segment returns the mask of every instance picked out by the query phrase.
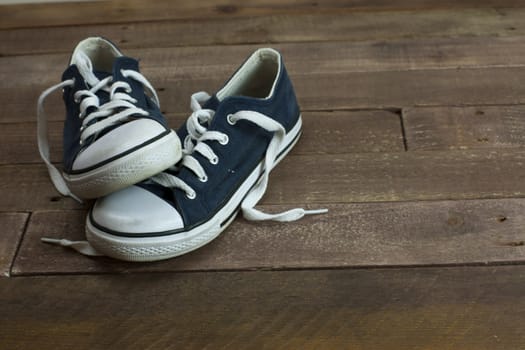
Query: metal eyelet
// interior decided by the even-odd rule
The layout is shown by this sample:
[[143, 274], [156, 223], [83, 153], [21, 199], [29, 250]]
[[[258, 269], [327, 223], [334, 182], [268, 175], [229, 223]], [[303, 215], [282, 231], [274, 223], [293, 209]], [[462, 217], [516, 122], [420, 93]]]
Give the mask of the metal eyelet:
[[204, 177], [199, 178], [199, 181], [204, 183], [208, 181], [208, 176], [206, 175], [202, 176]]
[[219, 158], [217, 157], [213, 158], [210, 160], [210, 162], [211, 164], [216, 165], [218, 164], [219, 160]]
[[219, 142], [221, 145], [225, 145], [229, 143], [229, 139], [228, 135], [224, 135], [224, 138], [220, 140], [219, 141]]
[[232, 114], [228, 114], [227, 117], [227, 122], [231, 125], [235, 125], [237, 121], [233, 119], [234, 115]]
[[196, 192], [192, 192], [190, 193], [186, 193], [186, 197], [191, 200], [195, 199], [196, 197]]

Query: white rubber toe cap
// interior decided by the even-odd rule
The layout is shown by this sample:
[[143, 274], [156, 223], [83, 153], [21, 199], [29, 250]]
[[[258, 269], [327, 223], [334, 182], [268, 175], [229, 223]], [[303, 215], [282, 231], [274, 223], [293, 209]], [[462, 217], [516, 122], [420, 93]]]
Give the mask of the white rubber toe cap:
[[183, 221], [176, 209], [160, 198], [148, 191], [138, 186], [131, 186], [102, 198], [97, 200], [92, 210], [92, 220], [97, 224], [109, 230], [118, 232], [136, 234], [152, 232], [161, 232], [179, 229], [183, 227]]
[[80, 153], [74, 161], [72, 169], [77, 170], [88, 168], [108, 159], [114, 157], [142, 144], [167, 131], [162, 125], [154, 120], [148, 119], [139, 119], [127, 123], [116, 128], [103, 136]]

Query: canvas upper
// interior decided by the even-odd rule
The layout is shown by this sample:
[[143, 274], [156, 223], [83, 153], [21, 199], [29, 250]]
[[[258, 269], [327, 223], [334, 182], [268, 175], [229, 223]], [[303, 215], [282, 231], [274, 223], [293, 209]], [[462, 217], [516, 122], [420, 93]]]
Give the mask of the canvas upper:
[[[77, 158], [96, 141], [112, 137], [111, 133], [117, 131], [119, 127], [126, 123], [132, 123], [140, 119], [144, 119], [152, 121], [150, 128], [160, 134], [170, 130], [164, 117], [159, 108], [145, 92], [142, 84], [134, 79], [123, 76], [122, 70], [131, 70], [140, 72], [138, 61], [129, 57], [121, 56], [114, 59], [110, 72], [102, 71], [94, 71], [96, 78], [101, 79], [111, 76], [113, 82], [126, 82], [131, 88], [131, 92], [126, 93], [137, 101], [133, 104], [146, 111], [149, 115], [133, 114], [123, 123], [119, 123], [109, 126], [102, 131], [88, 138], [83, 142], [79, 143], [83, 119], [79, 118], [80, 104], [75, 101], [74, 93], [80, 90], [89, 90], [90, 86], [79, 71], [78, 66], [74, 63], [67, 68], [62, 77], [63, 81], [71, 79], [75, 81], [73, 86], [64, 87], [63, 98], [66, 108], [66, 117], [63, 135], [63, 145], [64, 149], [63, 158], [64, 172], [71, 173], [82, 171], [89, 167], [98, 165], [98, 163], [90, 164], [84, 167], [76, 166]], [[123, 139], [132, 143], [123, 146], [121, 138], [113, 137], [114, 142], [110, 142], [106, 148], [105, 159], [119, 154], [118, 149], [126, 150], [142, 143], [147, 140], [132, 138]], [[103, 105], [111, 100], [107, 90], [100, 90], [95, 94], [99, 99], [99, 104]]]
[[[180, 141], [176, 135], [168, 126], [160, 110], [158, 97], [153, 87], [140, 72], [138, 61], [121, 53], [116, 46], [106, 39], [98, 37], [91, 37], [80, 42], [72, 54], [69, 67], [63, 73], [62, 82], [44, 91], [38, 101], [38, 141], [40, 153], [47, 166], [52, 180], [59, 192], [75, 197], [94, 198], [105, 195], [143, 180], [167, 168], [181, 157]], [[50, 161], [49, 144], [47, 138], [47, 125], [43, 102], [48, 95], [59, 88], [63, 88], [63, 96], [66, 112], [63, 134], [63, 168], [61, 174]]]

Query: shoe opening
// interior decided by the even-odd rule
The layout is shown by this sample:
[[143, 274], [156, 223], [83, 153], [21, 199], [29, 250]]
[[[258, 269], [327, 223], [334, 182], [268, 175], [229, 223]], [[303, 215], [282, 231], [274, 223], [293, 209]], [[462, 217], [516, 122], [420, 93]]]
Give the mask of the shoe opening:
[[80, 52], [87, 56], [91, 62], [92, 66], [95, 71], [111, 73], [112, 71], [113, 63], [116, 57], [122, 56], [122, 53], [109, 41], [100, 37], [91, 37], [80, 42], [77, 46], [72, 56], [72, 65], [77, 58]]
[[281, 62], [279, 53], [273, 49], [267, 48], [258, 50], [248, 58], [246, 62], [239, 69], [230, 80], [217, 94], [217, 98], [220, 100], [230, 96], [242, 96], [256, 98], [267, 98], [271, 96], [279, 74]]

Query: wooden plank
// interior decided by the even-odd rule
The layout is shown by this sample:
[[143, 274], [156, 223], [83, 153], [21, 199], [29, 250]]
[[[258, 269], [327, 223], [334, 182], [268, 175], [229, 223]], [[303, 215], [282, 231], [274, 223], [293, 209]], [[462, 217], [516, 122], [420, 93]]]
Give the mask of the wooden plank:
[[[385, 109], [415, 106], [466, 105], [489, 105], [499, 104], [504, 105], [525, 104], [525, 86], [519, 82], [525, 79], [525, 71], [522, 67], [502, 68], [444, 69], [397, 71], [325, 73], [321, 74], [291, 74], [291, 75], [302, 110]], [[193, 79], [189, 77], [185, 79], [175, 78], [166, 75], [151, 80], [158, 90], [164, 113], [188, 113], [188, 101], [192, 93], [204, 90], [212, 92], [220, 88], [230, 74], [200, 79]], [[35, 85], [31, 86], [4, 88], [0, 88], [0, 99], [5, 102], [0, 112], [0, 122], [23, 122], [35, 120], [35, 102], [40, 94], [48, 85]], [[50, 120], [63, 120], [64, 108], [58, 92], [45, 104]]]
[[[291, 201], [302, 203], [334, 203], [384, 201], [459, 199], [518, 197], [525, 195], [525, 184], [523, 183], [525, 154], [524, 150], [491, 149], [485, 150], [385, 153], [354, 154], [336, 155], [331, 157], [315, 156], [295, 156], [285, 160], [282, 166], [276, 168], [264, 201], [269, 204], [284, 203]], [[308, 176], [304, 176], [307, 169]]]
[[404, 152], [404, 144], [399, 114], [390, 111], [376, 110], [372, 111], [341, 111], [303, 112], [303, 133], [300, 141], [294, 149], [293, 154], [297, 155], [316, 154], [334, 154], [376, 152]]
[[17, 166], [9, 165], [0, 166], [0, 177], [4, 181], [0, 186], [0, 193], [2, 193], [2, 201], [0, 201], [0, 211], [31, 211], [37, 208], [62, 209], [80, 209], [89, 206], [90, 202], [81, 204], [70, 198], [62, 197], [55, 189], [51, 182], [45, 165], [40, 164], [38, 165], [21, 165]]
[[[303, 134], [302, 139], [295, 150], [295, 154], [327, 154], [369, 152], [403, 151], [404, 147], [399, 115], [388, 111], [346, 111], [326, 112], [306, 112], [302, 113], [303, 123]], [[0, 137], [3, 141], [0, 145], [0, 164], [18, 164], [37, 163], [41, 162], [37, 147], [36, 132], [36, 123], [5, 123], [0, 130]], [[62, 155], [62, 122], [50, 122], [49, 126], [52, 155], [52, 161], [61, 163]], [[174, 128], [179, 128], [185, 121], [185, 116], [180, 114], [168, 116], [168, 123]]]
[[525, 270], [523, 266], [490, 267], [349, 270], [164, 274], [136, 274], [117, 276], [66, 276], [0, 279], [0, 292], [2, 342], [6, 348], [69, 349], [115, 348], [122, 349], [248, 349], [257, 348], [280, 349], [439, 349], [494, 350], [520, 349], [525, 342], [525, 336], [520, 326], [525, 320]]
[[[38, 163], [42, 161], [39, 154], [37, 143], [37, 124], [28, 122], [26, 123], [4, 123], [0, 132], [0, 137], [4, 140], [0, 147], [0, 164], [4, 165], [13, 164], [17, 164]], [[52, 122], [48, 124], [49, 130], [49, 137], [51, 153], [51, 161], [59, 163], [62, 161], [62, 134], [63, 122]]]
[[519, 104], [525, 101], [522, 89], [517, 82], [525, 77], [525, 71], [521, 68], [487, 68], [485, 69], [463, 69], [425, 70], [398, 72], [376, 72], [309, 75], [294, 76], [294, 83], [300, 103], [305, 110], [403, 107], [414, 106], [459, 105], [512, 104]]
[[441, 107], [419, 108], [408, 108], [403, 111], [405, 133], [409, 150], [435, 150], [521, 147], [525, 147], [525, 106], [500, 106], [494, 107], [480, 106], [478, 107]]
[[[45, 211], [33, 213], [12, 273], [17, 275], [32, 274], [176, 271], [276, 269], [303, 268], [332, 268], [366, 266], [392, 266], [464, 264], [525, 263], [525, 235], [522, 228], [525, 224], [525, 199], [503, 199], [494, 200], [340, 204], [325, 205], [330, 211], [324, 215], [307, 217], [292, 223], [255, 223], [237, 219], [230, 228], [210, 244], [194, 252], [171, 260], [148, 264], [131, 264], [106, 258], [88, 258], [71, 250], [41, 243], [40, 237], [66, 238], [73, 240], [84, 240], [85, 211]], [[263, 206], [267, 211], [274, 211], [289, 209], [284, 206]]]
[[[486, 37], [474, 38], [403, 40], [383, 42], [372, 41], [362, 42], [291, 43], [274, 45], [283, 55], [290, 75], [319, 74], [335, 74], [361, 72], [377, 72], [434, 69], [450, 69], [508, 67], [523, 67], [525, 63], [522, 58], [525, 54], [525, 35], [524, 37], [496, 38]], [[169, 48], [130, 49], [126, 54], [141, 59], [141, 71], [152, 81], [173, 80], [206, 79], [212, 77], [227, 77], [260, 45], [234, 45], [225, 50], [222, 46], [202, 47], [187, 47], [174, 50]], [[58, 54], [15, 56], [0, 58], [0, 88], [25, 87], [35, 85], [35, 77], [42, 86], [56, 84], [67, 65], [69, 54]]]
[[5, 276], [9, 276], [12, 262], [14, 258], [24, 231], [26, 223], [30, 215], [26, 213], [12, 213], [0, 212], [0, 227], [2, 227], [2, 232], [0, 235], [0, 277]]
[[518, 0], [492, 0], [478, 1], [474, 0], [457, 2], [452, 0], [443, 1], [429, 0], [425, 1], [417, 0], [405, 1], [401, 4], [385, 0], [371, 1], [365, 3], [354, 0], [340, 1], [334, 0], [319, 2], [313, 2], [306, 0], [283, 1], [279, 0], [259, 0], [247, 2], [240, 5], [236, 2], [229, 0], [216, 1], [210, 0], [196, 2], [190, 1], [178, 1], [175, 6], [170, 0], [158, 0], [152, 3], [145, 3], [139, 0], [116, 0], [91, 2], [22, 5], [2, 6], [0, 13], [0, 29], [6, 29], [36, 27], [46, 27], [71, 25], [119, 23], [187, 19], [206, 19], [220, 17], [229, 19], [239, 17], [259, 16], [273, 14], [286, 14], [291, 15], [315, 12], [320, 13], [345, 13], [359, 11], [412, 10], [451, 9], [477, 8], [482, 7], [488, 8], [523, 7], [523, 3]]
[[[525, 184], [523, 180], [525, 173], [525, 149], [492, 149], [481, 150], [386, 153], [372, 153], [336, 154], [331, 156], [310, 154], [306, 155], [291, 155], [280, 164], [272, 174], [269, 187], [262, 204], [338, 203], [420, 200], [501, 198], [525, 196]], [[0, 211], [24, 211], [81, 208], [74, 200], [58, 197], [49, 179], [44, 165], [0, 165], [0, 190], [3, 194], [3, 199], [0, 203]]]
[[[525, 28], [521, 25], [525, 10], [517, 8], [513, 9], [503, 9], [473, 8], [471, 9], [447, 9], [431, 11], [394, 11], [327, 14], [274, 15], [255, 17], [223, 18], [217, 17], [207, 18], [204, 26], [202, 21], [170, 21], [141, 23], [133, 22], [124, 24], [87, 26], [78, 25], [66, 27], [34, 28], [14, 29], [0, 32], [0, 56], [58, 52], [69, 54], [76, 43], [86, 37], [87, 33], [95, 33], [111, 39], [124, 49], [137, 48], [181, 47], [173, 52], [183, 49], [181, 46], [224, 45], [255, 43], [261, 44], [293, 42], [360, 41], [390, 41], [410, 38], [463, 37], [493, 37], [524, 36]], [[498, 53], [487, 49], [486, 55]], [[231, 49], [221, 51], [227, 54]]]

